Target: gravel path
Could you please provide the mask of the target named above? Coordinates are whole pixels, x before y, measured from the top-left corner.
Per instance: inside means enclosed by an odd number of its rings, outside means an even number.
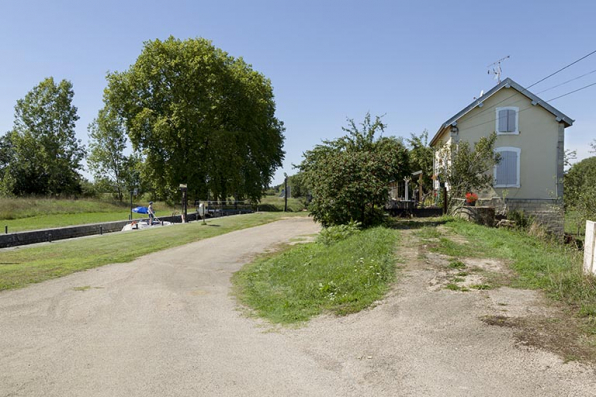
[[[460,293],[437,288],[438,267],[418,259],[418,251],[407,249],[416,237],[406,231],[404,248],[399,252],[407,266],[402,272],[402,280],[386,299],[372,309],[342,318],[321,316],[302,328],[278,329],[242,315],[229,293],[231,274],[256,255],[292,238],[318,232],[318,227],[308,218],[294,218],[221,236],[143,257],[131,263],[106,266],[14,291],[0,293],[0,396],[596,396],[595,370],[575,363],[565,363],[553,354],[516,345],[511,329],[485,325],[479,317],[498,312],[498,303],[511,298],[506,291]]]

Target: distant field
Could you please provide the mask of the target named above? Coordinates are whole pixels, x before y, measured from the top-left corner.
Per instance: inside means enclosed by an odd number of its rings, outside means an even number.
[[[258,206],[259,211],[271,211],[275,212],[284,210],[284,198],[275,196],[264,196]],[[288,198],[288,212],[295,212],[304,211],[305,207],[303,199],[293,198]]]

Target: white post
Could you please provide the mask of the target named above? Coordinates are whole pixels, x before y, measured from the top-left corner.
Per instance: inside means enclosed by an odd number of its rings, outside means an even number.
[[[596,237],[595,228],[596,222],[590,221],[586,221],[586,229],[584,247],[584,273],[587,274],[596,275],[596,267],[595,262],[596,250],[595,248],[596,244]]]
[[[409,197],[408,184],[410,180],[410,178],[406,178],[408,177],[404,178],[405,184],[405,201],[409,201]]]

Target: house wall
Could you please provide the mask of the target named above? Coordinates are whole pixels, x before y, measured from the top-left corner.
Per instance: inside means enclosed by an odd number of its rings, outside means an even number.
[[[494,188],[489,195],[514,199],[535,199],[542,200],[553,199],[562,195],[561,186],[557,184],[559,154],[561,150],[560,145],[560,123],[556,121],[555,116],[541,107],[532,105],[530,100],[513,88],[503,88],[485,101],[482,107],[474,109],[458,121],[459,135],[460,140],[465,140],[471,143],[477,142],[481,137],[487,136],[496,130],[496,107],[514,106],[519,108],[518,119],[519,135],[498,135],[494,148],[505,147],[515,147],[521,149],[520,158],[520,187]]]

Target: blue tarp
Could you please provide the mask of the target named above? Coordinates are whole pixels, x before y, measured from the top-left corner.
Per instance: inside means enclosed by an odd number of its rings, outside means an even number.
[[[132,209],[133,212],[143,214],[147,214],[148,212],[148,208],[146,207],[140,206],[142,207],[137,207]]]

